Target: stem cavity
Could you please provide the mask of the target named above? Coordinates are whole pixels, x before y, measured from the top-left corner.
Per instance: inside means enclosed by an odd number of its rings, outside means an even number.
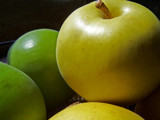
[[[109,19],[113,18],[112,17],[112,16],[109,10],[106,6],[102,1],[103,0],[97,0],[96,5],[95,3],[96,8],[97,8],[103,12],[107,17]]]

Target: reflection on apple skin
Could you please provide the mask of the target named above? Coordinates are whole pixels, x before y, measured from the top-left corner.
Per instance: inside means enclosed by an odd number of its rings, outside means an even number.
[[[58,38],[56,52],[56,56],[59,69],[63,77],[70,87],[74,90],[81,96],[88,101],[98,101],[109,102],[117,104],[125,105],[134,104],[134,103],[148,95],[151,91],[155,89],[159,83],[160,73],[159,75],[160,67],[160,59],[159,52],[160,48],[159,46],[155,47],[155,43],[159,42],[160,34],[160,23],[156,16],[148,9],[138,4],[129,1],[121,0],[102,0],[109,9],[111,13],[114,17],[110,19],[104,19],[104,13],[95,7],[95,3],[94,2],[78,9],[71,14],[66,20],[62,26]]]
[[[33,47],[34,47],[35,42],[33,41],[35,40],[29,40],[25,42],[24,45],[24,49],[29,49]]]

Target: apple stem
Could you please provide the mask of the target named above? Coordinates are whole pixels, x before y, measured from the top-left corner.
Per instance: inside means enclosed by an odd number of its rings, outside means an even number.
[[[112,17],[112,16],[109,10],[106,6],[102,1],[103,0],[97,0],[96,5],[95,4],[96,8],[97,8],[103,12],[107,17],[109,19],[113,18]]]

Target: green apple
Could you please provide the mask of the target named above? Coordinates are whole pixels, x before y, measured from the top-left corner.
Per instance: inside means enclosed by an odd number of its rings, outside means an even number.
[[[47,111],[48,114],[52,114],[55,110],[57,108],[65,102],[67,102],[72,96],[74,92],[70,89],[63,79],[59,72],[57,65],[55,52],[56,48],[56,44],[58,33],[59,32],[54,30],[48,29],[37,29],[32,31],[31,31],[21,36],[12,46],[9,51],[7,60],[8,64],[9,64],[21,70],[31,77],[33,79],[40,89],[44,97],[45,103],[46,103]]]
[[[160,120],[160,101],[159,103],[160,99],[160,86],[148,96],[144,99],[136,104],[134,111],[135,112],[145,118],[145,120]]]
[[[100,101],[107,102],[124,105],[129,105],[134,103],[142,99],[154,90],[160,82],[160,57],[159,53],[160,49],[160,23],[158,19],[150,10],[143,6],[139,4],[130,1],[122,0],[102,0],[104,1],[92,2],[76,10],[66,19],[61,28],[59,32],[57,43],[56,52],[56,56],[59,69],[64,79],[72,89],[78,93],[81,96],[88,101]]]
[[[42,95],[39,89],[36,84],[35,84],[31,78],[21,71],[11,66],[4,63],[0,62],[0,120],[46,120],[46,112],[45,103]]]

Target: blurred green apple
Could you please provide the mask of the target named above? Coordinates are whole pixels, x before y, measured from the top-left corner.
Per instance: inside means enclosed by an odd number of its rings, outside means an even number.
[[[0,120],[46,120],[46,110],[44,100],[42,95],[39,89],[36,84],[35,84],[31,78],[21,71],[15,68],[4,63],[0,62]]]
[[[160,101],[159,103],[160,99],[160,86],[148,96],[144,99],[136,104],[134,111],[135,112],[140,115],[146,120],[160,120]]]
[[[61,28],[59,32],[58,40],[57,41],[56,56],[59,69],[64,79],[72,89],[76,91],[78,94],[88,101],[100,101],[107,102],[124,105],[128,105],[133,104],[138,101],[144,98],[156,88],[160,82],[160,53],[159,55],[160,47],[160,23],[158,19],[150,10],[143,6],[139,4],[130,1],[122,0],[102,0],[104,1],[93,2],[82,7],[76,10],[66,19]]]
[[[7,60],[8,64],[9,64],[21,70],[31,77],[35,82],[38,86],[43,94],[47,109],[47,113],[49,114],[53,112],[58,107],[67,101],[71,98],[74,92],[70,89],[63,79],[59,72],[57,65],[55,52],[56,48],[56,44],[58,33],[59,32],[54,30],[48,29],[38,29],[29,32],[21,36],[12,46],[9,51]]]

